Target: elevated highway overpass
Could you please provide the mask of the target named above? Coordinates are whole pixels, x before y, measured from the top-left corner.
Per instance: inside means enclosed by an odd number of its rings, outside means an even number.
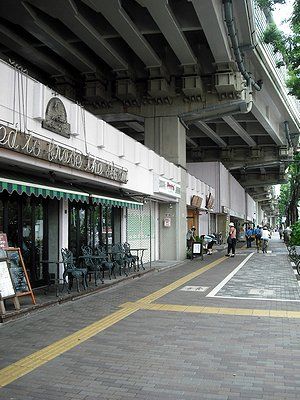
[[[45,83],[58,92],[80,103],[93,113],[183,168],[187,162],[221,161],[254,198],[267,205],[268,186],[286,181],[285,170],[296,149],[300,124],[298,103],[289,96],[284,84],[284,68],[276,68],[277,59],[269,45],[262,44],[261,37],[269,16],[256,6],[254,0],[55,0],[1,0],[0,5],[0,56],[27,69],[28,73]]]

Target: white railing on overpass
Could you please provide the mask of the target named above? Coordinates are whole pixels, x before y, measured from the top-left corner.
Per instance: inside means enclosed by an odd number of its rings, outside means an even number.
[[[263,49],[269,60],[269,61],[273,68],[273,72],[276,77],[281,84],[288,98],[288,100],[291,104],[293,108],[295,108],[298,113],[300,112],[300,101],[293,96],[288,95],[288,90],[285,83],[287,76],[287,70],[285,66],[277,67],[277,63],[283,60],[281,53],[274,53],[274,47],[270,44],[266,44],[263,40],[263,36],[264,32],[268,25],[268,21],[264,12],[257,4],[254,0],[249,0],[252,4],[252,8],[254,11],[254,19],[256,34],[256,39],[259,43],[259,44]]]

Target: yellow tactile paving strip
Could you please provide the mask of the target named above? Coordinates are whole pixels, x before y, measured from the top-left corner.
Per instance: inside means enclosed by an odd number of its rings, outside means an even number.
[[[235,315],[275,317],[294,318],[300,318],[300,312],[279,311],[230,308],[225,308],[198,306],[175,305],[169,304],[153,304],[152,302],[162,297],[193,279],[224,261],[226,257],[222,257],[217,260],[177,280],[171,284],[166,286],[135,302],[127,303],[123,304],[121,309],[82,329],[57,341],[50,345],[0,370],[0,387],[3,387],[55,358],[108,328],[139,310],[151,310],[211,314]]]
[[[140,309],[139,302],[131,303],[127,308],[123,308],[92,324],[40,350],[0,370],[0,387],[4,387],[15,380],[23,376],[58,356],[75,347],[104,330],[132,314]],[[224,261],[226,257],[222,257],[217,260],[193,272],[165,287],[139,300],[144,304],[149,304],[153,301],[161,297],[194,278],[200,275]]]
[[[134,307],[138,304],[140,310],[168,311],[189,313],[212,314],[228,315],[243,316],[265,317],[286,318],[291,318],[296,319],[300,318],[300,312],[287,311],[283,310],[252,309],[232,308],[218,307],[196,306],[181,305],[171,304],[167,304],[151,303],[153,304],[139,302],[133,303],[128,302],[121,305],[126,309]]]
[[[23,376],[44,364],[78,345],[125,318],[139,309],[139,306],[132,306],[125,309],[121,309],[98,321],[50,345],[0,370],[0,387],[4,387],[15,380]]]

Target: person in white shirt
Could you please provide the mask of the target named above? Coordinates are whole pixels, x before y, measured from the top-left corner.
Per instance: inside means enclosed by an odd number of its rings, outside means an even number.
[[[267,249],[269,240],[271,236],[269,231],[267,227],[268,226],[264,226],[261,232],[262,232],[261,238],[262,244],[262,249],[263,253],[267,253]]]

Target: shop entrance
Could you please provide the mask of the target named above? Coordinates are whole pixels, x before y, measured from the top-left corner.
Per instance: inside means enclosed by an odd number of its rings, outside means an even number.
[[[199,213],[197,209],[187,209],[187,230],[191,229],[194,225],[196,229],[196,233],[194,234],[198,235],[199,234],[198,229],[199,231]]]
[[[85,203],[69,202],[69,248],[77,258],[81,253],[81,247],[84,245],[88,245],[94,248],[99,245],[107,247],[120,240],[120,233],[121,229],[120,222],[120,208],[100,205],[89,205]]]
[[[9,194],[5,192],[0,194],[0,231],[7,233],[8,243],[10,247],[20,247],[25,265],[28,272],[32,287],[36,287],[41,286],[47,282],[48,272],[40,261],[48,258],[48,200],[41,197],[29,196],[25,194],[21,195],[15,193]]]

